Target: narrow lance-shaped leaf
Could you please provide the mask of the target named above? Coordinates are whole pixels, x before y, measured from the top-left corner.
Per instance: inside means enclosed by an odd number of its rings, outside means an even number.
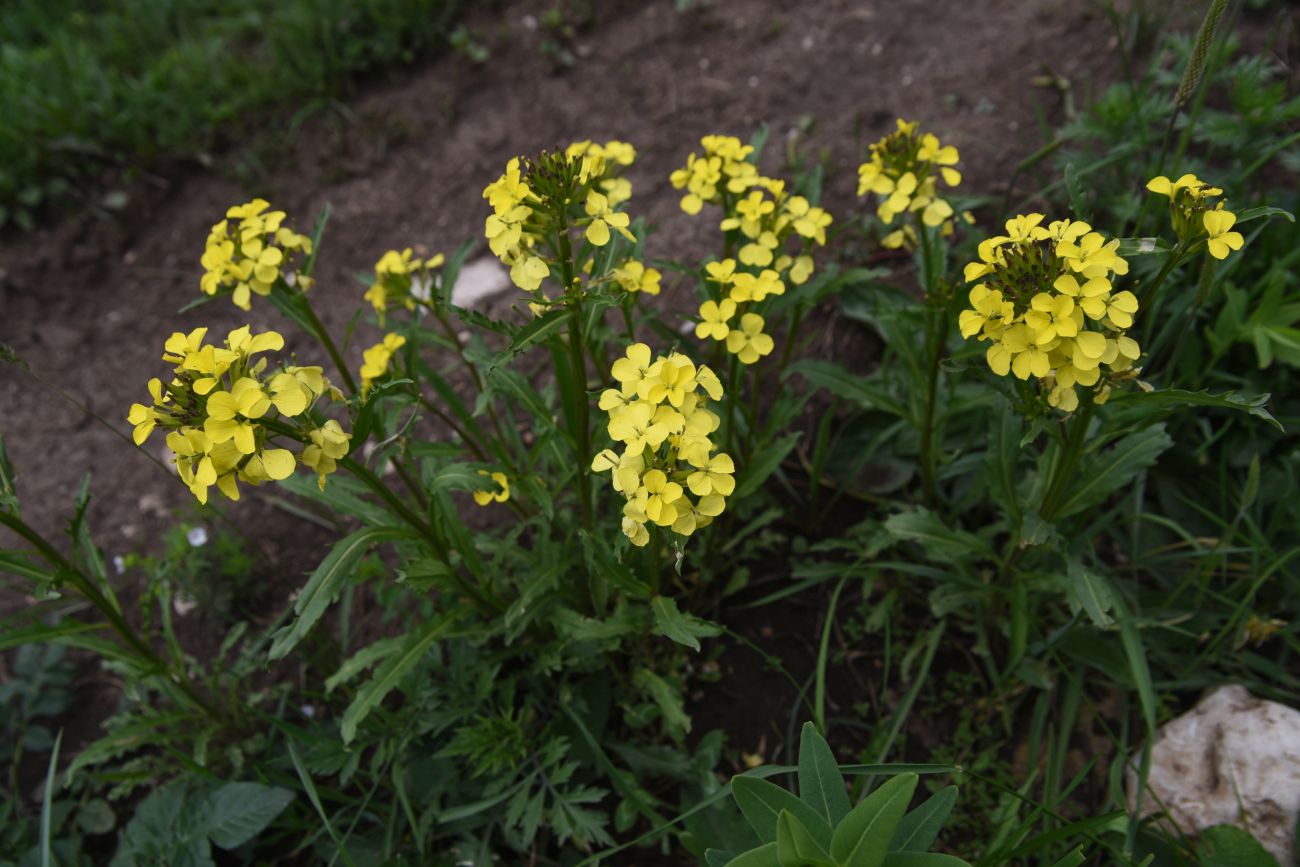
[[[431,621],[421,630],[412,632],[401,650],[386,659],[372,678],[359,689],[354,699],[344,713],[341,726],[341,733],[344,743],[350,743],[355,737],[358,726],[383,699],[391,692],[425,655],[434,642],[451,631],[461,612],[457,611],[450,613],[440,620]]]
[[[373,543],[409,535],[407,530],[389,527],[364,528],[349,535],[338,542],[313,573],[296,600],[294,610],[298,617],[294,622],[276,633],[269,654],[271,661],[284,657],[301,641],[332,603],[352,573],[356,565]]]

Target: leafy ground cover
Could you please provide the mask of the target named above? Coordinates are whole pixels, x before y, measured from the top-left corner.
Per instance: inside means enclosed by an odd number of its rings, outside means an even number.
[[[347,208],[279,211],[230,192],[202,221],[204,296],[190,271],[155,290],[189,320],[159,311],[156,338],[120,361],[134,440],[176,462],[192,497],[241,496],[229,526],[208,513],[150,556],[105,557],[88,528],[98,521],[82,490],[65,541],[57,538],[48,474],[5,472],[3,522],[20,537],[4,564],[29,595],[6,623],[5,646],[16,647],[10,791],[40,789],[41,798],[10,797],[7,853],[30,860],[426,863],[528,859],[536,863],[884,864],[1270,864],[1246,832],[1227,827],[1185,837],[1130,812],[1123,788],[1157,725],[1226,679],[1295,705],[1294,308],[1294,184],[1286,184],[1297,107],[1282,69],[1239,45],[1251,19],[1215,4],[1198,33],[1179,36],[1169,21],[1113,15],[1123,57],[1118,82],[1044,124],[1045,146],[997,169],[957,133],[882,118],[847,156],[820,155],[806,123],[727,138],[675,137],[658,156],[606,138],[549,151],[510,137],[465,185],[489,249],[509,270],[518,294],[483,311],[455,307],[448,293],[469,248],[389,252],[395,233],[352,234]],[[106,726],[68,747],[68,644],[127,684]],[[762,14],[747,23],[791,55],[836,37],[873,52],[844,22],[804,33]],[[716,28],[729,19],[700,11],[629,14],[631,31]],[[560,22],[540,61],[583,75],[583,30]],[[257,547],[293,536],[306,575],[273,582]],[[372,177],[361,173],[352,220],[373,214]],[[10,436],[20,470],[37,437],[22,426]],[[331,256],[374,263],[358,286]]]

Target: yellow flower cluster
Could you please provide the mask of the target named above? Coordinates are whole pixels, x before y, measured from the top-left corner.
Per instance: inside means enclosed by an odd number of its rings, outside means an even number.
[[[1232,252],[1243,248],[1244,237],[1232,229],[1238,219],[1234,213],[1225,209],[1225,203],[1221,201],[1212,207],[1207,199],[1222,195],[1222,190],[1198,179],[1195,175],[1185,174],[1173,182],[1163,175],[1148,181],[1147,188],[1151,192],[1169,197],[1171,218],[1175,232],[1181,241],[1192,242],[1203,239],[1210,256],[1223,260]]]
[[[736,256],[706,265],[708,282],[717,286],[718,300],[711,298],[700,305],[696,336],[725,342],[728,350],[747,365],[772,352],[775,341],[762,331],[765,320],[745,305],[760,304],[766,297],[785,294],[786,280],[798,286],[804,283],[814,274],[813,247],[826,245],[826,231],[833,221],[831,215],[802,196],[787,194],[783,180],[764,177],[750,160],[755,150],[734,137],[714,135],[702,138],[703,155],[689,154],[687,165],[671,173],[670,182],[675,188],[688,190],[680,205],[689,214],[698,214],[705,204],[717,204],[725,212],[719,227],[725,232],[737,232],[741,244]],[[794,256],[786,252],[787,240],[797,238],[801,245]]]
[[[231,207],[225,218],[212,227],[200,261],[205,271],[199,286],[208,296],[230,290],[234,304],[244,310],[250,310],[251,292],[265,297],[284,272],[304,290],[310,287],[311,279],[296,272],[294,259],[311,254],[312,240],[284,226],[285,211],[267,211],[270,203],[260,198],[245,204]]]
[[[1117,254],[1118,240],[1107,241],[1084,221],[1057,220],[1044,227],[1042,213],[1018,216],[1006,222],[1006,234],[986,239],[978,247],[979,260],[965,265],[965,281],[975,283],[969,294],[971,309],[960,312],[959,325],[963,337],[989,342],[986,361],[996,374],[1039,379],[1048,393],[1048,403],[1068,413],[1079,405],[1074,385],[1095,386],[1102,380],[1103,366],[1115,373],[1128,370],[1141,354],[1137,342],[1126,335],[1139,305],[1131,291],[1113,292],[1112,277],[1128,273],[1128,263]],[[1109,382],[1103,382],[1093,397],[1100,404],[1109,396]]]
[[[367,394],[374,382],[387,374],[393,356],[406,342],[406,338],[396,333],[388,333],[381,342],[363,351],[363,364],[360,370],[362,385],[362,395]]]
[[[434,279],[434,270],[441,267],[446,260],[442,253],[425,260],[414,258],[412,249],[407,248],[401,251],[391,250],[385,253],[374,267],[375,279],[364,295],[365,300],[372,304],[382,328],[388,310],[399,306],[414,312],[417,303],[430,303]]]
[[[631,185],[621,174],[635,160],[635,149],[625,142],[611,141],[601,145],[583,141],[571,145],[562,153],[544,153],[534,159],[512,158],[503,174],[482,192],[494,211],[485,220],[485,235],[494,254],[510,267],[511,280],[521,289],[534,293],[550,273],[550,262],[545,254],[546,237],[555,233],[567,233],[570,228],[585,228],[584,236],[591,245],[602,248],[610,242],[612,228],[635,244],[628,214],[614,209],[631,197]]]
[[[953,231],[953,207],[937,193],[940,178],[949,188],[960,185],[961,173],[953,167],[959,162],[959,153],[953,145],[944,146],[933,133],[918,133],[918,123],[897,119],[897,130],[870,146],[871,159],[859,166],[858,197],[870,192],[881,198],[877,213],[883,223],[890,226],[899,214],[919,214],[920,221],[929,228],[940,227],[945,236]],[[881,243],[888,248],[911,247],[916,243],[916,230],[910,225],[905,225],[888,234]]]
[[[336,461],[347,454],[350,436],[334,420],[315,428],[306,414],[318,397],[327,394],[341,401],[342,396],[323,375],[320,367],[287,366],[268,375],[266,358],[253,360],[254,356],[283,348],[283,337],[274,331],[253,335],[247,325],[230,332],[222,347],[203,343],[207,328],[174,334],[166,341],[163,360],[175,365],[173,380],[166,384],[155,377],[148,385],[153,405],[133,404],[128,415],[136,445],[142,445],[157,426],[163,427],[181,479],[201,503],[206,503],[210,486],[214,485],[231,500],[239,499],[238,480],[254,485],[287,477],[294,472],[295,456],[289,449],[270,447],[273,434],[263,422],[273,407],[282,418],[300,418],[308,425],[304,432],[309,444],[298,459],[317,472],[323,489],[326,476],[336,470]]]
[[[724,392],[720,380],[707,366],[698,366],[677,352],[652,359],[649,346],[639,343],[629,346],[624,357],[614,362],[611,372],[619,387],[603,391],[598,405],[608,413],[608,434],[622,446],[622,454],[608,448],[596,455],[591,466],[595,472],[611,471],[613,488],[625,497],[622,529],[636,547],[649,542],[649,523],[683,536],[688,536],[723,512],[726,498],[735,490],[734,463],[726,453],[714,453],[715,445],[709,437],[720,425],[719,417],[708,408],[709,400],[720,400]]]

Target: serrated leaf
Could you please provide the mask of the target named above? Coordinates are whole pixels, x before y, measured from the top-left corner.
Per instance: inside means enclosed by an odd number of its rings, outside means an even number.
[[[361,687],[345,712],[341,724],[341,735],[344,743],[349,743],[355,738],[357,727],[384,698],[391,692],[425,655],[434,642],[449,633],[460,616],[460,612],[452,612],[440,620],[431,621],[420,630],[410,633],[400,651],[387,658],[372,678]]]
[[[925,508],[916,508],[890,516],[884,523],[885,530],[896,538],[919,542],[922,546],[922,553],[928,559],[942,561],[964,560],[991,557],[992,551],[987,542],[974,534],[948,527],[939,516]]]
[[[800,799],[826,818],[833,828],[850,812],[850,803],[838,765],[828,744],[812,722],[805,722],[801,732],[798,773]]]
[[[648,669],[642,668],[636,671],[633,680],[634,684],[646,692],[659,709],[669,734],[679,740],[691,730],[691,719],[684,709],[683,696],[661,677]]]
[[[652,598],[651,605],[659,633],[678,643],[689,647],[696,651],[701,649],[699,638],[712,637],[722,634],[722,627],[689,614],[682,613],[678,608],[675,600],[670,597],[659,596]]]
[[[372,544],[381,541],[410,535],[409,531],[399,528],[380,527],[362,529],[347,536],[338,542],[313,573],[295,602],[294,610],[297,617],[294,622],[276,633],[268,655],[271,660],[280,659],[289,653],[305,636],[330,606],[352,574],[356,565]]]
[[[1084,610],[1095,625],[1101,628],[1107,628],[1114,624],[1114,619],[1109,613],[1115,604],[1114,591],[1109,582],[1104,576],[1085,566],[1075,557],[1071,557],[1068,563],[1067,574],[1067,597],[1073,610]]]
[[[790,811],[782,810],[778,816],[777,827],[777,845],[778,859],[783,867],[834,867],[826,850]]]
[[[766,780],[739,774],[731,779],[732,793],[746,820],[762,842],[776,842],[777,819],[783,809],[793,814],[824,848],[830,847],[831,827],[824,816],[790,792]]]
[[[226,850],[237,848],[265,829],[294,799],[294,793],[286,789],[249,782],[232,782],[224,785],[208,796],[207,807],[208,823],[206,833],[212,843]]]
[[[338,670],[325,681],[326,694],[331,692],[340,685],[347,682],[368,668],[376,664],[399,650],[404,636],[394,636],[379,640],[361,649],[341,665]]]
[[[919,779],[913,772],[892,777],[859,803],[836,827],[832,839],[831,854],[842,867],[880,867],[888,851],[889,845],[903,817]]]
[[[899,824],[890,845],[890,849],[905,852],[925,852],[932,846],[953,808],[958,796],[957,786],[948,786],[933,795],[919,806],[905,815]]]

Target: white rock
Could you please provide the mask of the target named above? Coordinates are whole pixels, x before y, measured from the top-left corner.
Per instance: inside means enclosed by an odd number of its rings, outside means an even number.
[[[452,291],[452,302],[459,306],[469,308],[490,297],[509,289],[512,285],[508,272],[496,258],[483,257],[463,265]]]
[[[1170,820],[1185,833],[1194,834],[1218,824],[1235,824],[1248,830],[1283,865],[1293,864],[1293,833],[1300,810],[1300,711],[1278,703],[1257,699],[1241,686],[1227,685],[1209,692],[1191,711],[1165,725],[1157,732],[1148,779],[1149,791],[1143,795],[1142,815],[1160,812],[1157,800],[1164,805]],[[1137,779],[1134,766],[1128,771],[1128,793],[1130,808],[1135,804]]]

